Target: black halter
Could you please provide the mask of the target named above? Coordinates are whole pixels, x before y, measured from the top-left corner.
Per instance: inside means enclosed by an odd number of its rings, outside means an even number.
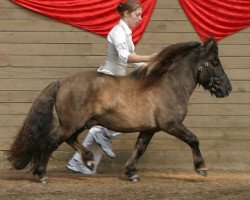
[[[209,90],[215,92],[219,89],[219,86],[217,85],[217,81],[223,79],[227,77],[227,75],[226,74],[221,77],[219,77],[219,78],[214,75],[213,71],[210,66],[209,68],[209,63],[203,59],[203,61],[202,66],[199,67],[197,77],[198,75],[198,82],[200,82],[200,77],[199,79],[202,69],[203,71],[203,66],[204,66],[206,70],[209,75],[209,79],[210,81],[208,85]]]

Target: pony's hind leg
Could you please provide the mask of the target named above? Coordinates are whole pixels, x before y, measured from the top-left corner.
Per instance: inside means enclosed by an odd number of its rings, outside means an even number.
[[[207,176],[207,168],[205,167],[205,163],[199,148],[199,141],[197,137],[182,124],[180,123],[172,123],[165,131],[171,135],[172,135],[188,144],[192,150],[193,156],[193,160],[195,171],[199,174],[203,176]]]
[[[84,130],[82,129],[80,129],[74,133],[71,137],[66,140],[67,144],[69,144],[71,146],[79,153],[84,164],[86,166],[92,171],[93,171],[95,165],[94,158],[92,152],[87,149],[87,148],[80,144],[78,140],[77,139],[78,135]]]
[[[139,176],[137,174],[136,165],[140,157],[142,156],[146,149],[148,145],[154,134],[154,132],[141,132],[138,137],[136,142],[134,151],[132,155],[126,164],[125,169],[125,174],[130,181],[137,181],[139,180]]]
[[[33,169],[33,175],[38,175],[40,183],[47,183],[47,179],[45,178],[46,174],[46,170],[49,159],[54,151],[64,142],[64,135],[60,127],[58,127],[54,132],[53,134],[46,136],[49,138],[47,139],[49,142],[47,146],[46,151],[47,152],[43,152],[43,155],[39,157],[38,156],[38,161],[36,161],[36,164]]]

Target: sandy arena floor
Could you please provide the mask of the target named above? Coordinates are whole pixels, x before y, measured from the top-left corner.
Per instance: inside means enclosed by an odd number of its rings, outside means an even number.
[[[138,182],[130,182],[124,179],[122,171],[103,173],[92,176],[86,176],[65,170],[58,172],[52,171],[48,171],[49,183],[45,184],[38,183],[30,173],[26,171],[17,171],[13,170],[7,171],[0,171],[0,200],[8,200],[15,199],[20,200],[33,200],[37,199],[42,200],[54,199],[67,200],[87,199],[92,200],[140,200],[155,199],[159,200],[163,199],[170,200],[180,199],[189,200],[200,200],[209,199],[222,200],[226,199],[235,200],[250,200],[250,172],[246,172],[210,170],[208,177],[202,177],[196,174],[192,171],[170,170],[140,170],[139,173],[141,180]]]

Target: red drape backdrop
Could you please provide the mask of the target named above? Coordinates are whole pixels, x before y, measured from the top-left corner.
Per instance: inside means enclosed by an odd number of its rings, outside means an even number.
[[[240,30],[249,26],[250,24],[250,0],[178,0],[184,10],[189,19],[197,32],[203,40],[207,38],[212,35],[218,40],[223,38]]]
[[[118,23],[120,17],[116,9],[117,5],[125,0],[12,0],[13,2],[31,10],[42,14],[52,18],[61,22],[67,23],[85,30],[90,31],[103,36],[107,36],[108,33],[114,25]],[[133,31],[133,40],[136,44],[140,40],[147,25],[155,6],[156,0],[137,0],[142,4],[143,10],[142,20]]]
[[[109,31],[119,20],[119,16],[115,9],[118,4],[125,0],[11,0],[14,2],[24,7],[62,22],[70,24],[75,26],[101,35],[106,36]],[[250,24],[250,0],[178,0],[197,32],[203,40],[212,35],[218,40],[236,32],[241,29],[248,27]],[[142,3],[143,9],[143,19],[141,22],[133,32],[133,39],[136,44],[142,36],[155,6],[156,0],[137,0]]]

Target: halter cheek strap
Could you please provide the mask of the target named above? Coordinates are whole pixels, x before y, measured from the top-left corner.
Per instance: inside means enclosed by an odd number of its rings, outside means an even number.
[[[219,88],[219,86],[215,83],[219,80],[226,78],[227,76],[226,74],[221,77],[217,78],[214,74],[210,67],[209,68],[209,63],[206,61],[204,61],[204,64],[203,64],[208,73],[210,78],[209,79],[210,81],[208,85],[209,86],[209,90],[214,91],[212,92],[216,92]],[[197,73],[198,78],[198,82],[200,82],[200,79],[199,79],[202,69],[203,71],[203,66],[200,66],[198,69],[198,75]]]

